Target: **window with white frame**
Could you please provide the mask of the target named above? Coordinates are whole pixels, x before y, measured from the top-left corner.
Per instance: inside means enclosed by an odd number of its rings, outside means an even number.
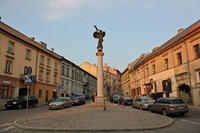
[[[31,51],[32,50],[28,49],[26,51],[26,59],[29,59],[30,61],[31,57]]]
[[[8,60],[6,60],[6,65],[5,72],[6,72],[10,73],[11,71],[11,67],[12,61]]]
[[[14,43],[10,41],[9,42],[8,47],[8,51],[9,53],[13,53],[14,52],[13,47],[14,47]]]

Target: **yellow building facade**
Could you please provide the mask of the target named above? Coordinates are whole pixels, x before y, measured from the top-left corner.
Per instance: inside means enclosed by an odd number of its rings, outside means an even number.
[[[200,106],[200,46],[200,20],[185,29],[180,29],[176,35],[165,43],[159,47],[154,48],[151,53],[148,54],[136,62],[130,70],[130,88],[132,93],[132,97],[135,98],[140,95],[150,95],[156,98],[161,97],[179,97],[183,99],[186,103],[192,103],[197,106]]]
[[[130,90],[129,75],[129,68],[127,68],[123,71],[125,72],[122,72],[121,76],[121,80],[122,92],[123,96],[130,96],[131,95]]]
[[[29,85],[30,93],[38,97],[40,103],[44,102],[51,99],[55,95],[59,95],[59,91],[57,94],[56,86],[60,83],[60,67],[61,57],[52,51],[48,50],[45,43],[41,42],[42,43],[37,43],[34,38],[30,38],[0,21],[0,100],[5,101],[18,96],[27,94],[28,85],[24,83],[24,76],[28,74],[26,71],[28,67],[33,69],[31,74],[33,78],[33,82]],[[43,64],[41,64],[41,56],[43,56]],[[42,75],[40,72],[43,71]],[[41,75],[43,76],[41,80]]]

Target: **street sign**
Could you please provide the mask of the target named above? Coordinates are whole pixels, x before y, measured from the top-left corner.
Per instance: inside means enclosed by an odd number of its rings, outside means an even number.
[[[31,84],[33,79],[32,75],[25,75],[24,79],[24,83],[27,84]]]
[[[28,69],[28,74],[31,74],[32,72],[32,67],[29,66]]]

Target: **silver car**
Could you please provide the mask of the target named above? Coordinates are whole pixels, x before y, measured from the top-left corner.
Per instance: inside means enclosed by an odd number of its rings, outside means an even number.
[[[184,115],[189,112],[188,105],[183,102],[180,98],[160,98],[158,99],[157,99],[155,103],[151,105],[150,104],[149,110],[152,112],[158,112],[164,114],[162,115],[178,114],[183,116]]]
[[[132,106],[134,108],[139,108],[141,110],[146,109],[150,108],[148,107],[156,101],[154,100],[150,97],[146,96],[141,96],[137,98],[135,98],[137,99],[133,101]]]

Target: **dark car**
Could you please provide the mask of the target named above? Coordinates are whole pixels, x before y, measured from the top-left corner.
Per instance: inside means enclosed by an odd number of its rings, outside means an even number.
[[[155,103],[151,105],[150,104],[149,110],[152,112],[158,112],[164,114],[162,115],[178,114],[183,116],[184,115],[189,112],[188,105],[183,102],[182,99],[178,98],[161,98],[157,99]]]
[[[72,97],[72,105],[80,105],[85,104],[85,97],[81,95],[77,96]]]
[[[120,104],[127,105],[132,105],[132,101],[133,101],[131,97],[126,97],[122,96],[124,97],[120,97],[119,102]]]
[[[92,95],[94,94],[85,94],[85,99],[87,100],[91,100],[92,99]]]
[[[5,105],[6,109],[15,109],[19,108],[17,109],[25,108],[27,105],[27,96],[19,96],[21,97],[17,97],[13,99],[12,100],[7,102]],[[37,97],[33,95],[29,95],[28,100],[28,105],[34,107],[36,107],[38,103],[38,101]]]
[[[118,94],[113,94],[110,98],[110,102],[113,103],[119,103],[120,97],[122,97]]]

